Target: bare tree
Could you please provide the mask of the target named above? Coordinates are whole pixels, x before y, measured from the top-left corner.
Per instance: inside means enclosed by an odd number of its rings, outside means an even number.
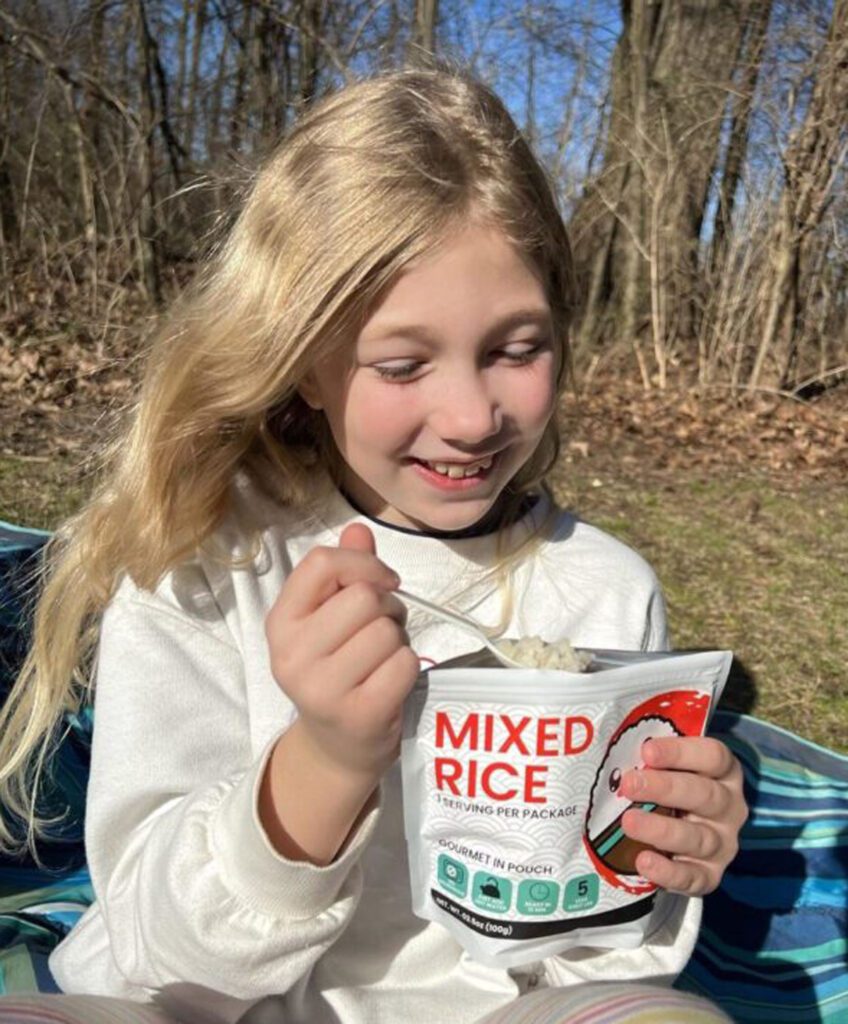
[[[699,237],[719,142],[723,111],[743,28],[742,5],[724,0],[702,0],[698,3],[680,4],[664,0],[622,2],[623,27],[611,68],[610,118],[602,169],[587,185],[572,222],[577,251],[585,271],[585,310],[581,331],[582,342],[591,346],[614,337],[635,348],[646,384],[650,378],[640,345],[646,333],[653,345],[661,385],[664,381],[670,350],[695,336]]]
[[[784,390],[796,384],[802,333],[800,329],[805,303],[802,285],[806,265],[816,265],[812,239],[834,197],[834,187],[843,176],[848,149],[848,0],[835,0],[828,33],[810,63],[810,95],[802,121],[792,135],[783,157],[783,187],[771,250],[772,267],[762,331],[749,380],[754,387],[761,381],[768,360],[772,366],[771,378]]]
[[[438,21],[438,0],[416,0],[414,14],[414,25],[412,39],[412,45],[427,53],[434,53],[436,48],[436,29]]]
[[[741,38],[737,66],[740,81],[733,87],[731,98],[731,117],[728,141],[720,174],[720,181],[712,231],[711,254],[710,264],[714,270],[721,265],[726,237],[731,225],[735,203],[747,149],[750,123],[771,14],[772,0],[762,0],[751,6]]]
[[[621,0],[620,38],[609,35],[607,0],[466,3],[462,0],[145,0],[4,0],[0,9],[0,312],[29,308],[37,294],[40,315],[76,303],[74,318],[107,323],[113,315],[136,317],[192,273],[192,258],[217,212],[233,206],[243,166],[267,150],[301,108],[351,76],[437,50],[466,62],[504,97],[548,167],[570,221],[585,290],[576,357],[594,365],[636,367],[645,387],[664,386],[673,374],[688,374],[705,387],[767,387],[805,394],[839,380],[848,360],[848,195],[846,191],[846,0],[694,0]]]

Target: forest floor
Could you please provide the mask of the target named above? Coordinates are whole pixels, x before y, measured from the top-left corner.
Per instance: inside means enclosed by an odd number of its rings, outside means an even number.
[[[811,740],[848,753],[848,409],[843,386],[808,404],[769,394],[714,392],[706,396],[675,390],[645,392],[628,381],[597,379],[580,399],[569,398],[564,405],[565,444],[552,481],[559,500],[635,547],[654,565],[667,595],[672,639],[676,647],[733,649],[736,659],[723,704],[776,723]],[[92,455],[119,417],[114,411],[128,398],[132,381],[124,363],[92,357],[89,347],[64,337],[31,345],[0,344],[0,518],[50,530],[83,502],[93,482]]]

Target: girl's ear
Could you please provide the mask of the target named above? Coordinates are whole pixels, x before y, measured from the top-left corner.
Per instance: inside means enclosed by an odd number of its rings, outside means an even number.
[[[314,410],[320,410],[324,407],[320,397],[319,389],[313,372],[310,371],[303,379],[296,389],[301,398],[305,401],[308,406]]]

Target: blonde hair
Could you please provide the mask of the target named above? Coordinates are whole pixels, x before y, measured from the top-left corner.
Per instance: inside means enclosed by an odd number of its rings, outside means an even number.
[[[348,86],[309,109],[258,172],[231,233],[172,312],[151,345],[138,404],[126,433],[111,446],[102,480],[87,505],[58,531],[48,545],[31,649],[0,717],[0,852],[19,852],[24,844],[12,825],[24,821],[30,851],[52,821],[40,817],[36,799],[39,780],[58,740],[62,715],[76,710],[92,693],[91,665],[101,614],[124,573],[147,590],[209,539],[226,513],[233,476],[240,471],[280,505],[303,504],[320,464],[338,479],[339,460],[323,415],[310,409],[295,390],[317,359],[355,335],[379,295],[409,261],[432,249],[455,225],[471,218],[499,227],[538,272],[547,295],[560,348],[558,388],[565,386],[569,367],[568,332],[573,300],[572,267],[568,240],[549,182],[500,100],[466,73],[442,67],[391,72]],[[542,481],[558,455],[559,433],[553,419],[536,451],[511,484],[511,499],[517,502]]]

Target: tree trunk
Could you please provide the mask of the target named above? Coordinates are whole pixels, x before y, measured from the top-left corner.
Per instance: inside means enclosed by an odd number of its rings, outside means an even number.
[[[796,383],[800,339],[798,326],[804,315],[804,297],[797,283],[804,274],[803,260],[805,240],[821,223],[833,195],[834,186],[848,153],[848,0],[836,0],[827,36],[813,60],[810,98],[800,125],[791,137],[784,158],[784,188],[781,200],[781,219],[775,231],[769,304],[749,380],[750,386],[759,386],[764,376],[783,390],[791,390]]]
[[[246,131],[248,121],[246,96],[250,71],[250,58],[251,24],[253,12],[253,4],[248,2],[243,5],[242,22],[238,37],[239,48],[234,93],[230,121],[230,150],[234,153],[239,151],[243,137]]]
[[[210,108],[207,120],[207,137],[206,144],[207,152],[213,160],[217,155],[222,143],[222,129],[221,125],[224,114],[224,93],[226,85],[229,61],[229,51],[231,35],[226,27],[222,34],[221,48],[218,59],[218,66],[211,95]]]
[[[436,30],[438,19],[438,0],[415,0],[414,23],[411,43],[413,51],[422,51],[428,54],[435,54],[436,42]]]
[[[153,85],[153,73],[144,0],[136,0],[139,75],[143,114],[142,119],[143,144],[140,148],[139,157],[140,194],[138,208],[137,233],[143,285],[148,295],[157,306],[161,304],[161,263],[159,251],[159,228],[157,219],[155,133],[156,109]]]
[[[299,91],[298,106],[302,108],[308,106],[316,96],[319,68],[319,40],[321,28],[321,0],[300,0],[298,21],[299,31]]]
[[[0,54],[3,58],[0,82],[0,250],[3,256],[4,270],[3,277],[6,281],[5,267],[7,247],[12,248],[16,247],[19,239],[19,220],[14,188],[9,166],[9,154],[11,147],[11,104],[9,84],[11,75],[12,55],[8,45],[0,43]]]
[[[726,236],[731,225],[736,196],[747,149],[750,119],[766,41],[773,0],[754,0],[749,5],[750,15],[741,44],[738,62],[740,69],[740,82],[731,102],[731,117],[730,134],[721,175],[712,234],[710,264],[716,272],[723,262]]]
[[[191,66],[186,107],[186,119],[184,135],[184,145],[190,162],[194,162],[194,155],[193,151],[195,131],[197,120],[200,86],[200,76],[199,72],[200,64],[201,45],[206,19],[206,0],[194,0],[194,26],[192,36]]]
[[[695,338],[699,281],[698,262],[699,234],[720,138],[721,120],[743,25],[739,5],[728,0],[704,0],[683,4],[670,0],[622,0],[623,27],[612,63],[611,110],[603,164],[597,177],[589,182],[571,220],[578,264],[583,267],[586,308],[579,334],[580,343],[635,345],[643,331],[651,337],[661,384],[664,367],[674,348]]]

